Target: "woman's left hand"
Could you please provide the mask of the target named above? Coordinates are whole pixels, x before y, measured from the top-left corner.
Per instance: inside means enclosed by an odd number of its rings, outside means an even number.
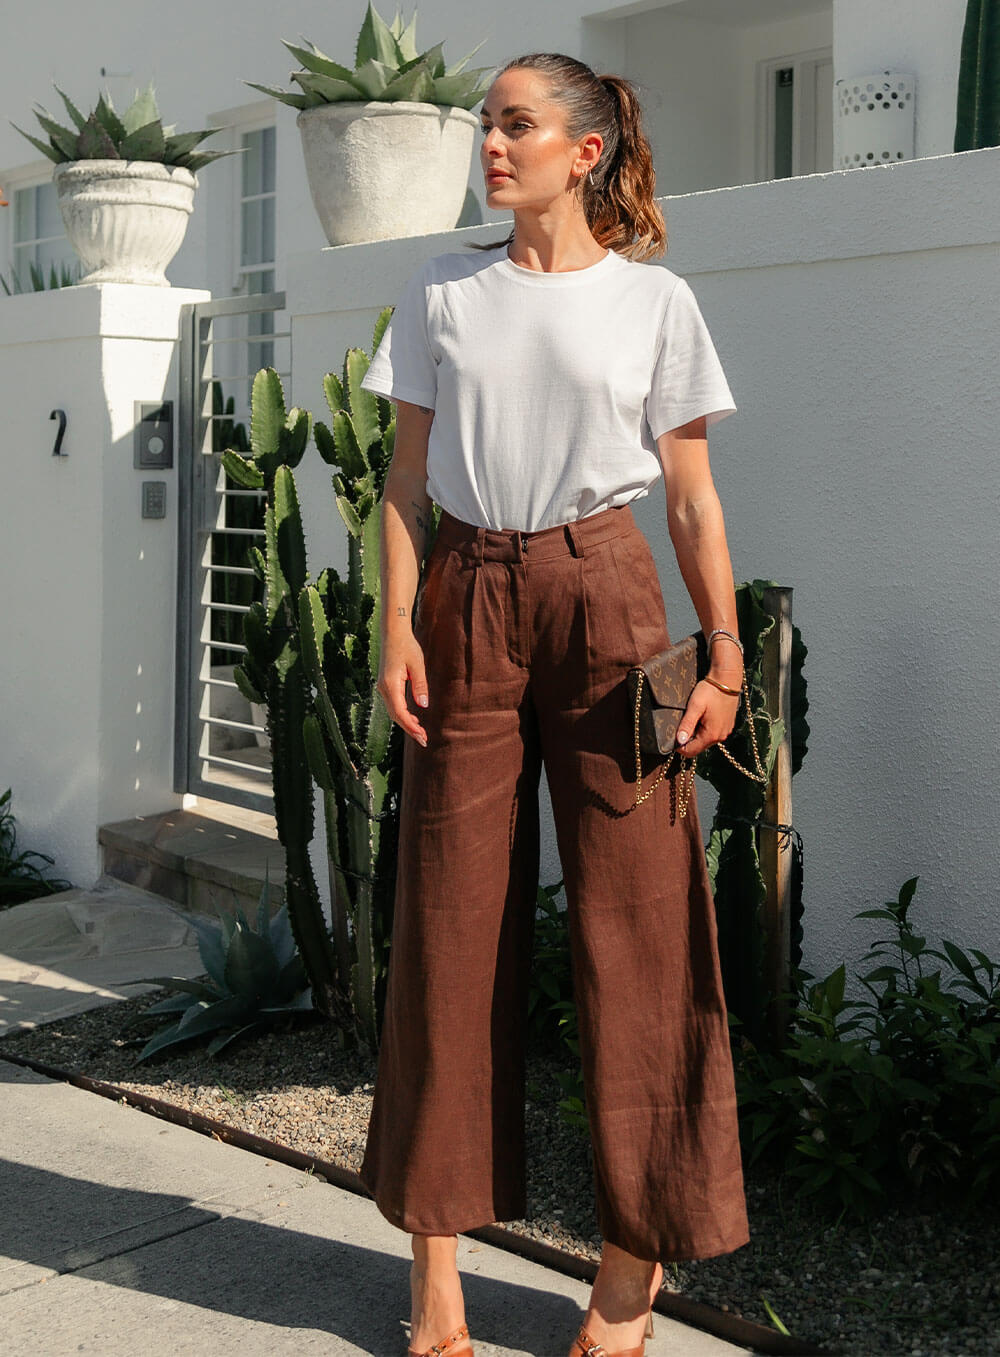
[[[722,692],[713,685],[702,680],[696,684],[678,728],[676,744],[686,758],[693,758],[715,744],[724,741],[733,730],[739,706],[739,696],[730,696]]]

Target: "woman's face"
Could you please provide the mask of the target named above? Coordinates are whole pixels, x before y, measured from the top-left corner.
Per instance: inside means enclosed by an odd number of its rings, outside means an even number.
[[[480,153],[484,173],[487,206],[499,209],[543,208],[578,185],[581,170],[596,163],[603,144],[599,134],[592,133],[576,143],[568,140],[564,110],[548,97],[548,82],[542,74],[527,68],[516,68],[503,73],[488,90],[480,114],[484,137]]]

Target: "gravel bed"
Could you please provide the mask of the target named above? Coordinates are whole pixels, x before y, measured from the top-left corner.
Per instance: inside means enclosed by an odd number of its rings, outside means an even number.
[[[790,1333],[852,1357],[943,1357],[1000,1354],[1000,1223],[995,1209],[982,1204],[971,1214],[945,1202],[932,1207],[900,1204],[864,1225],[822,1219],[811,1206],[797,1204],[774,1171],[754,1169],[746,1177],[752,1242],[732,1253],[713,1259],[667,1265],[664,1285],[689,1297],[771,1327],[765,1299]],[[144,1012],[163,995],[154,992],[10,1035],[0,1041],[0,1056],[7,1051],[142,1092],[357,1171],[362,1158],[374,1076],[373,1063],[356,1052],[338,1048],[328,1024],[307,1016],[261,1037],[239,1042],[210,1059],[200,1044],[164,1050],[139,1066],[135,1054],[165,1019]],[[580,1255],[599,1258],[600,1240],[594,1215],[589,1141],[558,1116],[557,1060],[537,1052],[529,1058],[526,1114],[529,1163],[529,1218],[506,1227]]]

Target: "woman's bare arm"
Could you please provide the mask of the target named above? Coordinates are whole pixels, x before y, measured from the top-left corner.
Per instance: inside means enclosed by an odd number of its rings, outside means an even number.
[[[738,634],[734,585],[722,510],[710,470],[705,417],[701,417],[662,435],[656,440],[665,476],[668,528],[680,570],[705,635],[717,627]],[[697,684],[679,728],[677,740],[690,758],[727,737],[733,728],[739,701],[704,682]],[[715,638],[711,653],[710,675],[728,687],[741,688],[743,665],[740,649],[724,638]]]
[[[396,427],[394,451],[384,487],[380,545],[381,587],[381,648],[378,687],[391,718],[407,733],[426,746],[426,731],[407,706],[405,687],[408,679],[417,706],[429,704],[423,653],[413,634],[413,604],[431,526],[431,502],[426,490],[426,460],[433,410],[400,400],[396,404]]]

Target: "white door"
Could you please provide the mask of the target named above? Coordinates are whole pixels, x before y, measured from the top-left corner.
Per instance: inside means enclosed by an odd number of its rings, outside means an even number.
[[[827,171],[833,169],[833,67],[830,49],[768,59],[758,65],[758,150],[757,179],[762,180],[789,177]]]

